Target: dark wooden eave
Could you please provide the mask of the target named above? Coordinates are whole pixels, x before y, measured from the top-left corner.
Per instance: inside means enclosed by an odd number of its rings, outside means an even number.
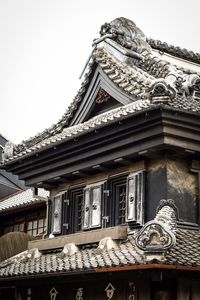
[[[72,180],[79,177],[90,176],[101,169],[118,166],[124,161],[135,160],[140,159],[148,150],[176,149],[191,154],[198,155],[200,147],[200,120],[198,115],[174,110],[160,106],[152,109],[141,112],[136,115],[128,116],[109,125],[107,125],[92,132],[82,135],[75,139],[68,140],[50,148],[18,161],[14,161],[6,165],[6,169],[15,174],[19,175],[19,178],[25,180],[26,184],[32,186],[45,186],[51,188],[65,180]],[[97,169],[93,166],[99,166]]]

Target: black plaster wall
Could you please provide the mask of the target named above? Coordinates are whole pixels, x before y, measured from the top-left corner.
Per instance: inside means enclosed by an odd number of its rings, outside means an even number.
[[[178,208],[180,221],[194,223],[198,223],[198,201],[197,196],[198,192],[197,175],[190,171],[190,162],[186,159],[180,159],[178,158],[174,159],[169,156],[165,155],[162,159],[155,159],[149,160],[148,165],[146,195],[146,221],[152,220],[155,216],[157,207],[161,199],[173,199],[175,203]]]

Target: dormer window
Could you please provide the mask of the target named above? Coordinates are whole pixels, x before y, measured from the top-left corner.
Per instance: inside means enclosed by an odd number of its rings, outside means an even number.
[[[49,207],[49,211],[52,217],[48,217],[51,221],[49,234],[52,233],[55,235],[64,234],[69,234],[94,229],[111,227],[124,224],[128,224],[130,228],[136,225],[142,225],[144,222],[144,203],[145,181],[145,177],[144,170],[132,173],[116,176],[109,178],[105,181],[98,182],[89,185],[77,187],[78,188],[73,187],[67,191],[54,197],[51,202],[51,207]]]

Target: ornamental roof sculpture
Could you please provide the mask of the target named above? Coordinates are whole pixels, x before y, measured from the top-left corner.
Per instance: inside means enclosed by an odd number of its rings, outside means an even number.
[[[129,234],[125,240],[113,240],[108,237],[100,241],[98,245],[91,244],[86,247],[79,247],[72,243],[66,244],[60,252],[53,251],[48,253],[43,253],[36,248],[31,249],[23,252],[0,263],[0,275],[1,279],[12,278],[19,279],[25,276],[29,277],[34,276],[52,275],[58,272],[65,272],[66,274],[71,271],[79,273],[84,272],[102,272],[106,269],[114,270],[115,268],[119,269],[121,267],[140,269],[140,266],[144,266],[151,268],[152,264],[167,265],[168,269],[182,270],[189,268],[200,269],[200,257],[198,254],[200,250],[200,235],[199,230],[190,230],[177,227],[177,210],[172,200],[162,200],[162,201],[154,220],[147,223],[140,229],[135,229]]]
[[[176,47],[169,46],[165,43],[151,39],[147,39],[143,32],[131,21],[125,18],[118,18],[109,23],[105,23],[101,28],[100,33],[100,37],[93,42],[93,49],[81,87],[68,109],[58,123],[45,130],[41,133],[25,141],[18,145],[8,144],[5,146],[2,164],[6,164],[12,161],[32,154],[44,150],[68,139],[72,136],[79,134],[83,134],[92,128],[107,125],[107,122],[112,122],[115,118],[119,119],[123,118],[128,114],[133,114],[160,106],[164,106],[174,110],[183,111],[194,113],[200,113],[200,64],[200,54],[196,54],[190,51]],[[107,82],[107,85],[110,85],[125,97],[127,102],[117,109],[112,109],[107,112],[91,118],[88,121],[83,118],[75,122],[75,117],[83,107],[87,106],[87,92],[95,72],[100,73]]]

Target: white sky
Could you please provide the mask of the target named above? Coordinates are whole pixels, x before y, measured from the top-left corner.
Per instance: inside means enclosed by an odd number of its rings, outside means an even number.
[[[133,20],[137,25],[147,36],[195,51],[200,52],[199,41],[200,19],[199,15],[200,7],[200,0],[109,0],[94,1],[96,0],[0,0],[0,124],[0,132],[11,141],[17,143],[32,136],[57,122],[63,114],[74,97],[80,86],[79,76],[91,51],[92,40],[97,37],[101,25],[117,17],[123,16]]]

